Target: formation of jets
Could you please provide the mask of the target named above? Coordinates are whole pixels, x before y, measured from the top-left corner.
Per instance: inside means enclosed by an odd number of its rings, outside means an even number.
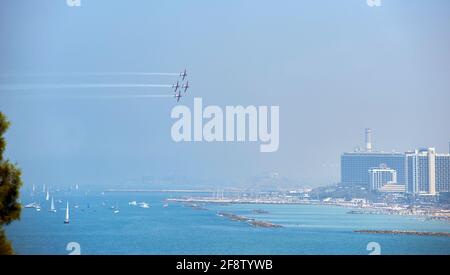
[[[173,84],[172,87],[174,90],[174,98],[178,99],[177,100],[178,103],[180,99],[180,98],[184,96],[181,94],[181,90],[184,89],[183,93],[185,94],[190,86],[189,87],[189,83],[186,79],[186,82],[180,85],[179,81],[176,82],[176,84]],[[183,82],[187,76],[187,74],[186,69],[178,75],[181,77],[181,81]]]

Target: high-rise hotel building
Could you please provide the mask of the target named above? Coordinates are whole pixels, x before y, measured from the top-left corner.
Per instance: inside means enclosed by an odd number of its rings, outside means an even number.
[[[434,148],[425,148],[406,153],[407,169],[407,180],[408,192],[413,194],[434,195],[440,192],[450,192],[450,154],[437,154]]]
[[[343,153],[341,156],[341,184],[348,185],[361,186],[370,189],[370,177],[369,170],[372,170],[381,167],[389,168],[395,170],[397,174],[397,184],[405,184],[405,154],[394,152],[390,153],[384,152],[376,152],[372,150],[372,137],[371,139],[372,129],[366,129],[366,146],[365,151],[359,150],[352,152]]]
[[[397,174],[397,184],[405,184],[405,155],[401,153],[367,152],[349,152],[341,154],[341,183],[345,185],[350,185],[366,187],[368,190],[370,187],[370,176],[369,171],[382,166],[395,170]]]
[[[434,148],[430,148],[426,149],[415,150],[414,152],[406,152],[407,172],[407,184],[409,193],[417,194],[421,194],[436,195],[436,154]]]
[[[374,168],[369,170],[369,186],[371,191],[386,192],[404,192],[404,184],[401,185],[397,183],[397,171],[393,169],[389,168],[383,165],[378,168]]]
[[[450,192],[450,154],[437,154],[436,157],[436,188],[437,192]]]
[[[450,192],[450,154],[437,154],[434,148],[419,149],[411,152],[401,153],[374,152],[372,148],[371,137],[372,130],[366,128],[366,147],[364,151],[360,150],[353,152],[349,152],[341,154],[341,183],[344,185],[361,186],[372,190],[380,190],[380,175],[384,175],[396,173],[397,182],[386,186],[391,190],[406,190],[407,193],[422,195],[435,195],[441,192]]]

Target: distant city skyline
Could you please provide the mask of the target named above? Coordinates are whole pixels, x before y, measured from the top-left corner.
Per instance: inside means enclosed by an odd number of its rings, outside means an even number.
[[[341,156],[341,179],[340,183],[345,186],[360,186],[372,191],[381,191],[385,190],[389,192],[407,193],[417,195],[429,195],[434,196],[442,192],[450,192],[450,152],[442,153],[436,152],[436,149],[432,147],[426,148],[419,148],[402,152],[386,152],[373,150],[372,143],[372,129],[366,127],[365,132],[365,149],[357,148],[352,152],[344,152]]]

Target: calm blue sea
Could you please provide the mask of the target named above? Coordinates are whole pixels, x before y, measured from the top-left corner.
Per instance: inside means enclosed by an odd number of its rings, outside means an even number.
[[[13,223],[6,228],[7,235],[12,241],[17,254],[67,254],[66,245],[70,242],[78,242],[81,247],[81,254],[368,254],[366,247],[369,242],[378,242],[381,247],[381,254],[450,254],[450,238],[444,237],[401,235],[379,235],[355,233],[352,230],[365,229],[408,230],[450,232],[450,223],[441,221],[428,221],[413,217],[381,215],[358,215],[346,214],[350,209],[328,206],[296,205],[257,205],[253,204],[229,205],[204,205],[205,210],[194,209],[179,203],[170,203],[168,207],[163,208],[165,198],[181,196],[183,194],[155,193],[128,193],[80,194],[55,194],[55,200],[62,200],[62,203],[56,203],[57,213],[49,212],[50,202],[41,194],[37,197],[24,196],[21,200],[24,204],[35,201],[41,203],[42,211],[38,212],[33,209],[23,209],[21,220]],[[242,222],[231,221],[216,214],[221,210],[283,225],[283,228],[256,228]],[[70,202],[71,224],[63,224],[66,199]],[[127,205],[132,200],[149,202],[152,206],[147,209]],[[268,214],[253,214],[254,209],[267,210]],[[114,214],[110,207],[117,205],[120,213]]]

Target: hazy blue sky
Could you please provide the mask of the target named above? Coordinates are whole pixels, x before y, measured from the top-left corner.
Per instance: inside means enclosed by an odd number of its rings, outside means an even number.
[[[0,84],[38,82],[124,82],[170,84],[177,77],[20,77],[24,74],[62,72],[177,72],[187,67],[191,86],[190,96],[182,99],[182,104],[192,105],[194,96],[202,97],[205,105],[280,105],[280,147],[277,153],[259,153],[259,143],[174,143],[170,135],[172,107],[177,103],[172,99],[138,99],[72,98],[82,91],[64,90],[43,96],[41,91],[0,91],[0,110],[6,114],[13,124],[8,133],[8,157],[22,167],[26,184],[67,184],[80,183],[117,185],[144,176],[186,178],[189,183],[205,181],[218,185],[244,181],[263,172],[276,171],[285,176],[313,185],[333,183],[339,180],[339,153],[363,145],[364,127],[374,128],[374,148],[388,151],[395,149],[401,151],[422,146],[435,146],[439,152],[447,152],[450,138],[450,0],[382,0],[382,7],[370,8],[364,0],[277,1],[245,0],[209,1],[83,0],[80,8],[69,8],[63,0],[9,0],[0,4],[0,74],[16,74],[16,77],[0,77]],[[123,93],[135,91],[129,89],[100,91],[96,88],[82,93]]]

